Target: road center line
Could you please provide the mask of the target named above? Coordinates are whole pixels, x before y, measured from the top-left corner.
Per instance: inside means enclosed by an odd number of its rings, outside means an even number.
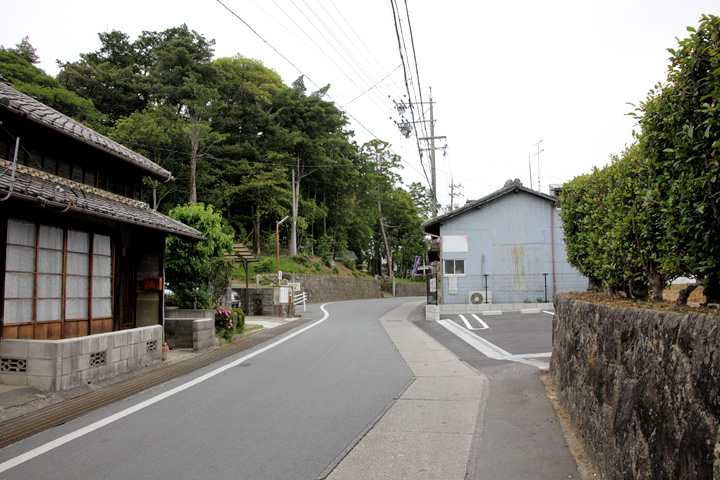
[[[321,319],[295,332],[253,352],[188,382],[98,421],[31,450],[0,464],[0,473],[6,471],[85,435],[150,406],[207,380],[289,340],[324,322],[330,315],[324,307],[328,304],[324,304],[319,307],[325,313]]]

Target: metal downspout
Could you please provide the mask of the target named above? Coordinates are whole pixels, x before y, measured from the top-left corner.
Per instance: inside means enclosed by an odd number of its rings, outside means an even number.
[[[554,218],[555,202],[552,202],[550,211],[551,215],[551,236],[552,258],[552,268],[553,290],[553,303],[556,291],[556,276],[555,253],[555,246],[554,223]]]

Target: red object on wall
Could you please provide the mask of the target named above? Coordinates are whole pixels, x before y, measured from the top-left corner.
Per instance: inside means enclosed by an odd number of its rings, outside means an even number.
[[[162,290],[162,277],[145,277],[144,280],[144,290],[149,291],[158,291]]]

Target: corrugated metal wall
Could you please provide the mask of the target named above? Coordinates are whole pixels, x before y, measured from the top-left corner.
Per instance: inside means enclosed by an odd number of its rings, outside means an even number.
[[[516,193],[510,193],[456,217],[447,219],[441,228],[441,235],[468,235],[468,252],[442,252],[443,259],[465,259],[465,274],[453,277],[443,276],[443,297],[445,304],[468,304],[471,291],[492,291],[492,303],[512,303],[533,302],[545,300],[552,301],[553,287],[553,277],[558,291],[583,291],[588,281],[567,263],[559,213],[549,201],[528,193],[520,191]],[[555,273],[553,276],[553,225],[555,248]]]

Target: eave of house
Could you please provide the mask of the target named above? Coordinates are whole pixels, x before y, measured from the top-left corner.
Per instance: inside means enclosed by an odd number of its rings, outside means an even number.
[[[54,208],[61,214],[72,212],[112,220],[118,222],[137,225],[168,233],[190,241],[199,241],[205,239],[201,232],[149,208],[148,204],[50,174],[22,165],[16,165],[15,175],[13,180],[9,168],[5,175],[0,176],[0,198],[4,197],[11,191],[11,199]],[[13,164],[9,161],[0,159],[0,170],[4,170]]]
[[[161,167],[145,157],[96,132],[88,127],[36,100],[20,92],[0,81],[0,107],[5,109],[25,119],[29,120],[107,153],[123,163],[127,163],[141,169],[148,175],[156,179],[165,181],[172,179],[172,173]]]

